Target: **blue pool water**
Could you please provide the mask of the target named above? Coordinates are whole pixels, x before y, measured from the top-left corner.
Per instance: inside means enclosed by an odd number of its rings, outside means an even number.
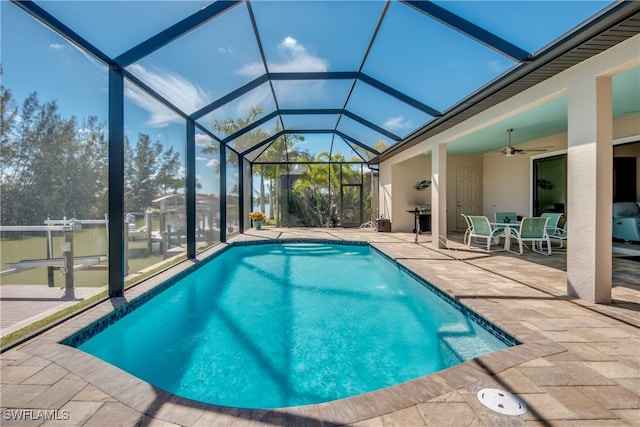
[[[472,358],[507,347],[508,338],[501,340],[430,290],[430,285],[420,281],[369,246],[314,243],[234,246],[223,252],[122,318],[82,343],[78,347],[156,386],[180,396],[210,403],[249,408],[272,408],[317,403],[360,394],[438,371]]]

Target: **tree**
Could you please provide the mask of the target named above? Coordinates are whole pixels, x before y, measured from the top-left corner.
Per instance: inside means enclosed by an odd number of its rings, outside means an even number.
[[[269,200],[272,214],[276,221],[276,226],[280,226],[282,218],[282,200],[281,175],[288,170],[279,163],[285,161],[293,162],[308,154],[301,151],[295,147],[297,143],[304,140],[304,136],[293,134],[283,134],[274,141],[270,145],[261,156],[261,162],[273,162],[262,166],[262,173],[270,182]],[[276,123],[275,133],[279,133],[279,128]],[[259,196],[264,198],[264,193]]]
[[[256,118],[265,111],[262,106],[251,107],[249,114],[246,118],[232,119],[229,118],[221,121],[216,120],[211,124],[211,128],[217,132],[227,137],[252,124]],[[261,129],[255,129],[242,135],[234,141],[235,145],[234,150],[240,153],[270,136]],[[204,153],[215,153],[219,152],[219,144],[213,144],[201,150]],[[237,160],[233,164],[237,166]]]
[[[180,167],[179,154],[171,147],[163,153],[163,146],[157,141],[152,143],[149,135],[140,133],[134,149],[126,137],[125,141],[125,205],[127,210],[133,212],[142,212],[151,206],[153,200],[161,194],[166,194],[167,189],[178,189],[180,181],[177,174]]]
[[[185,186],[185,177],[178,176],[179,170],[181,166],[179,153],[175,152],[172,146],[161,157],[158,173],[155,179],[162,195],[166,195],[169,190],[172,190],[175,195],[181,188],[184,192]]]
[[[345,184],[360,183],[362,178],[360,171],[352,168],[349,164],[345,164],[345,159],[343,153],[336,153],[332,155],[328,152],[321,152],[311,159],[312,163],[305,165],[306,170],[293,186],[293,196],[299,199],[291,203],[298,209],[297,213],[303,226],[328,226],[337,224],[337,218],[341,216],[342,206],[340,202],[355,205],[359,204],[359,200],[349,200],[357,195],[353,193],[344,193],[345,200],[336,202],[337,195],[341,194],[341,186]]]
[[[95,117],[89,117],[78,130],[75,116],[65,120],[59,114],[57,104],[54,100],[41,105],[35,92],[30,94],[19,109],[13,100],[10,91],[1,86],[2,127],[0,133],[2,143],[0,177],[2,192],[1,214],[3,224],[11,225],[30,224],[41,224],[48,217],[59,219],[63,217],[91,218],[99,215],[99,205],[106,206],[106,155],[107,145],[101,125]]]
[[[108,211],[108,142],[106,138],[106,123],[100,122],[96,116],[89,116],[83,123],[81,127],[76,133],[76,143],[78,147],[78,151],[73,162],[78,169],[74,175],[77,179],[82,176],[83,181],[75,181],[74,187],[78,196],[80,192],[79,188],[84,188],[82,200],[78,199],[81,204],[82,208],[78,208],[78,218],[102,218]]]
[[[252,107],[246,118],[217,120],[211,125],[213,129],[227,137],[252,124],[265,110],[262,106]],[[297,151],[292,148],[297,141],[305,140],[303,136],[297,135],[283,135],[275,140],[260,157],[264,159],[269,159],[270,153],[274,156],[282,155],[290,159],[298,156]],[[261,178],[268,177],[272,180],[270,188],[277,190],[269,192],[271,210],[276,219],[276,226],[280,225],[279,195],[280,188],[279,179],[281,168],[280,164],[275,166],[263,167],[264,172]],[[252,148],[261,142],[269,138],[271,134],[259,128],[256,128],[242,135],[233,141],[235,151],[241,153]],[[203,153],[213,153],[219,151],[219,144],[214,144],[203,149]],[[261,182],[259,198],[264,211],[264,202],[265,198],[263,181]],[[227,156],[230,161],[226,163],[236,166],[238,165],[237,156]],[[281,131],[276,121],[275,135]]]

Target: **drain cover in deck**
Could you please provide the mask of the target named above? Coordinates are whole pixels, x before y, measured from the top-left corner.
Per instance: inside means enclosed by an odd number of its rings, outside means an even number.
[[[507,415],[520,415],[525,413],[527,408],[525,403],[520,398],[509,392],[497,389],[488,388],[480,390],[477,394],[478,399],[483,405],[496,412]]]

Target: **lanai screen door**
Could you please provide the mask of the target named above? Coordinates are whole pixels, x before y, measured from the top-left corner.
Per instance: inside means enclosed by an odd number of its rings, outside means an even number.
[[[362,184],[343,184],[341,187],[341,196],[342,206],[341,225],[344,227],[359,227],[363,222],[363,211],[362,207],[363,203]]]

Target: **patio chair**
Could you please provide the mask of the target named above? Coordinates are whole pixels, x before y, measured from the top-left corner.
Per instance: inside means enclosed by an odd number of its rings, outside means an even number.
[[[492,241],[505,231],[503,229],[493,228],[486,216],[479,216],[469,215],[465,217],[467,218],[470,224],[467,246],[471,248],[471,239],[474,238],[486,239],[487,243],[486,247],[489,251]]]
[[[467,238],[468,240],[472,229],[472,226],[467,214],[464,214],[464,213],[460,215],[462,215],[466,223],[467,227],[464,234],[463,239],[463,243],[466,244],[468,243]]]
[[[524,217],[521,222],[518,230],[514,230],[514,234],[518,240],[519,246],[519,255],[523,255],[523,242],[531,242],[531,251],[545,255],[551,255],[551,246],[549,234],[547,232],[548,217]],[[543,243],[547,242],[547,250],[544,252]]]
[[[498,223],[514,223],[514,225],[517,221],[517,213],[515,212],[496,212],[495,215],[495,222]]]
[[[557,242],[560,244],[559,248],[563,248],[564,244],[564,243],[567,239],[567,222],[566,220],[562,228],[558,228],[557,226],[554,232],[549,234],[550,240],[553,242]]]
[[[539,215],[544,218],[544,217],[549,218],[548,224],[547,227],[547,233],[550,235],[555,234],[558,228],[559,221],[563,214],[561,213],[556,213],[546,212]]]

